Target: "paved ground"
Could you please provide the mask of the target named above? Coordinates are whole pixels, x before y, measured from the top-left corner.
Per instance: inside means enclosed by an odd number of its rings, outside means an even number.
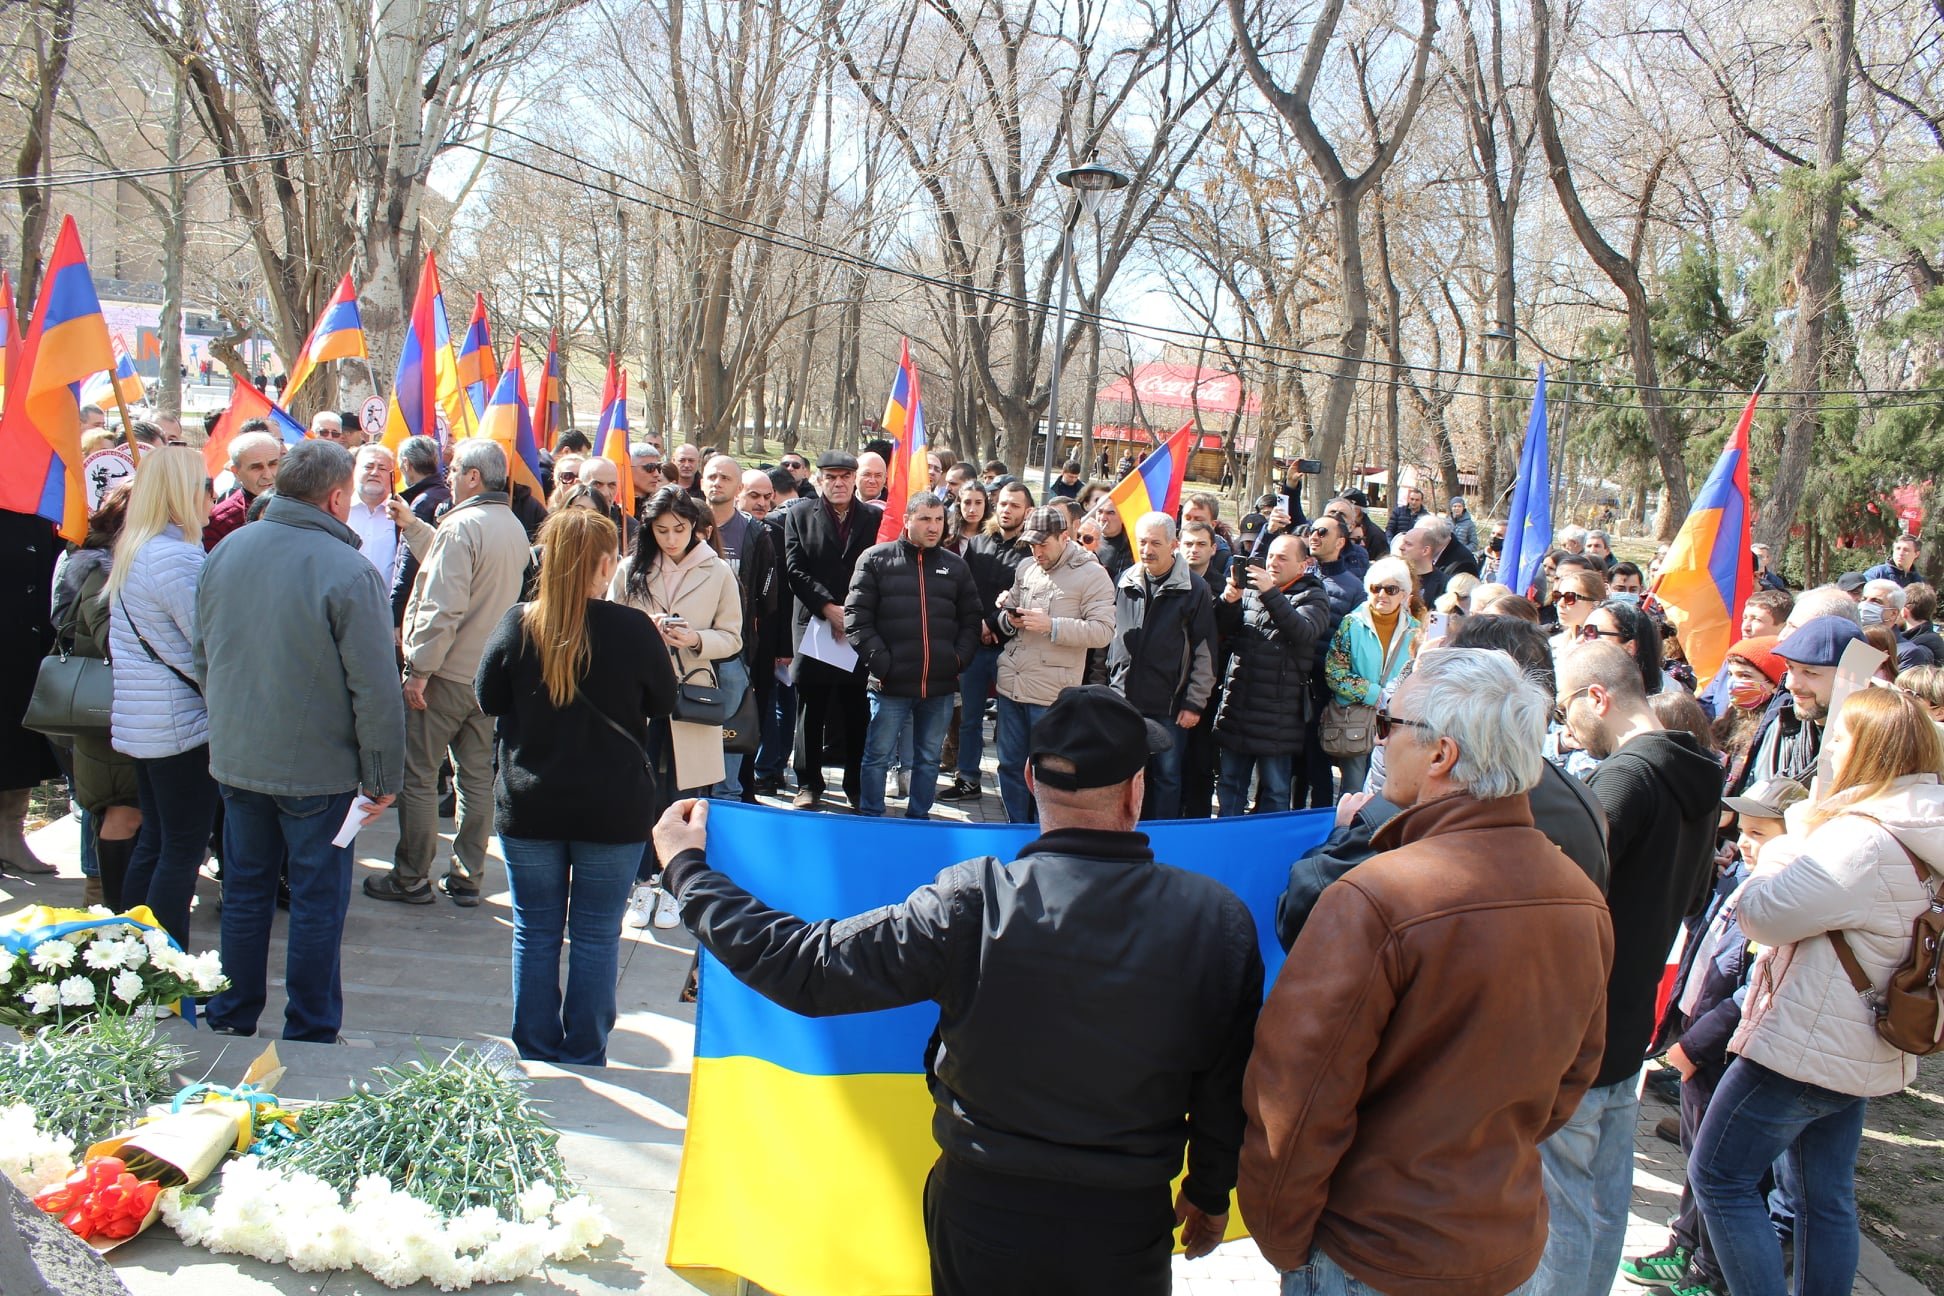
[[[619,994],[620,1015],[605,1071],[528,1066],[561,1131],[566,1159],[617,1225],[617,1238],[588,1261],[552,1269],[508,1288],[523,1293],[694,1293],[700,1284],[662,1266],[683,1133],[693,1038],[693,1009],[676,1001],[694,945],[679,931],[625,933]],[[287,1097],[333,1097],[379,1062],[408,1059],[461,1041],[504,1040],[510,1017],[510,910],[502,872],[488,880],[484,905],[469,912],[443,901],[428,908],[376,902],[354,892],[345,939],[346,1048],[281,1045],[291,1071],[281,1089]],[[376,1293],[388,1290],[361,1273],[317,1275],[184,1247],[161,1226],[115,1253],[115,1265],[136,1296],[263,1296],[269,1293]],[[1678,1149],[1654,1137],[1654,1124],[1670,1110],[1649,1098],[1641,1119],[1629,1252],[1658,1248],[1678,1197],[1683,1161]],[[1176,1291],[1187,1296],[1271,1296],[1279,1289],[1273,1270],[1245,1240],[1192,1264],[1176,1259]],[[0,876],[0,905],[80,903],[76,824],[65,819],[34,836],[36,851],[61,867],[61,876],[41,881]],[[262,1045],[182,1032],[217,1081],[236,1079]],[[1863,1273],[1854,1290],[1869,1296],[1916,1296],[1926,1290],[1898,1272],[1866,1236]],[[360,878],[385,870],[396,838],[389,816],[359,837]],[[939,803],[938,816],[990,821],[1003,819],[988,761],[985,797],[968,808]],[[215,940],[217,883],[206,879],[200,889],[193,944],[208,948]],[[271,1001],[263,1021],[273,1034],[282,1010],[281,921],[272,954]],[[734,1293],[734,1283],[704,1291]],[[1615,1292],[1642,1290],[1617,1282]]]

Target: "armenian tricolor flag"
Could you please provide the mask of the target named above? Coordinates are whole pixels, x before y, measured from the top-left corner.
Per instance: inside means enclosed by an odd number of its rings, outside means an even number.
[[[14,367],[19,358],[21,341],[11,280],[5,269],[0,271],[0,399],[11,381]]]
[[[1151,453],[1111,490],[1107,500],[1122,516],[1128,537],[1134,536],[1139,518],[1151,512],[1160,512],[1173,516],[1178,510],[1195,434],[1192,418]]]
[[[1651,592],[1665,610],[1679,637],[1686,657],[1703,688],[1719,671],[1729,648],[1738,637],[1744,605],[1755,584],[1750,552],[1751,503],[1749,479],[1749,437],[1760,389],[1751,396],[1732,435],[1694,501]]]
[[[477,416],[482,414],[497,382],[498,366],[491,342],[489,326],[483,294],[476,292],[472,316],[457,355],[457,376]]]
[[[66,540],[78,543],[87,535],[88,507],[82,469],[79,385],[92,375],[114,367],[112,344],[72,216],[63,219],[43,280],[40,297],[5,394],[4,412],[0,412],[0,509],[46,517]]]
[[[616,501],[625,515],[632,516],[636,507],[628,433],[627,402],[627,372],[617,368],[616,358],[611,352],[603,391],[601,411],[593,444],[594,455],[612,461],[618,470],[619,486]]]
[[[551,450],[563,430],[560,425],[561,383],[556,334],[550,334],[545,366],[542,371],[533,417],[535,439],[539,446]]]
[[[496,389],[481,417],[479,434],[497,442],[508,457],[510,485],[526,484],[537,498],[544,500],[539,474],[538,450],[520,358],[520,343],[517,335],[506,367],[499,377]]]
[[[927,442],[917,371],[910,360],[909,343],[906,338],[901,345],[900,361],[881,424],[881,434],[892,441],[894,445],[883,502],[883,511],[877,540],[883,542],[898,538],[902,534],[908,501],[922,477],[914,471],[914,465],[923,465]]]
[[[444,305],[442,292],[435,288],[435,304],[433,316],[435,335],[434,361],[435,393],[439,410],[445,417],[448,436],[455,439],[476,435],[478,428],[478,412],[472,407],[458,369],[455,347],[449,331],[449,321]]]
[[[229,444],[245,423],[256,418],[265,419],[287,447],[301,442],[308,436],[305,427],[240,374],[235,377],[230,404],[212,428],[203,448],[206,472],[212,479],[227,469]]]
[[[350,358],[364,359],[368,356],[355,287],[348,271],[320,314],[306,340],[291,362],[282,396],[286,404],[293,402],[304,383],[320,365],[334,360]]]
[[[125,403],[141,403],[147,399],[146,384],[136,368],[134,360],[124,340],[118,332],[111,335],[111,345],[114,358],[113,381]]]
[[[934,1003],[853,1015],[807,1018],[762,998],[704,953],[686,1131],[667,1260],[670,1268],[725,1271],[791,1296],[906,1296],[931,1290],[921,1205],[925,1177],[939,1153],[930,1133],[934,1105],[926,1083],[924,1056],[939,1014]],[[988,856],[1009,859],[1038,832],[1032,825],[996,825],[804,816],[770,808],[717,801],[709,812],[709,858],[764,901],[811,920],[844,917],[902,900],[950,862]],[[1254,915],[1269,987],[1285,958],[1275,938],[1274,906],[1287,885],[1287,862],[1324,840],[1333,827],[1331,812],[1323,810],[1209,820],[1144,822],[1157,859],[1214,877],[1235,891]],[[1240,1212],[1231,1211],[1230,1236],[1243,1234]],[[790,851],[773,850],[779,832],[790,834]]]
[[[400,445],[410,436],[423,435],[442,441],[438,417],[444,411],[449,431],[462,436],[472,423],[469,417],[463,423],[454,417],[455,411],[446,408],[447,387],[455,395],[459,393],[456,361],[452,353],[435,256],[428,253],[421,273],[407,327],[388,408],[383,443],[396,456]]]

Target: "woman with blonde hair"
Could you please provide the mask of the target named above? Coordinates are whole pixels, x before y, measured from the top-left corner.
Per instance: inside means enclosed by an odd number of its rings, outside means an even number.
[[[209,771],[207,710],[195,671],[196,595],[205,555],[200,540],[211,506],[201,453],[186,447],[160,447],[142,456],[101,595],[113,663],[112,748],[134,760],[141,823],[123,880],[122,901],[127,907],[146,904],[169,934],[186,947],[197,876],[204,860],[219,804],[217,786]]]
[[[603,599],[616,570],[616,527],[603,513],[568,507],[548,517],[539,534],[544,558],[533,599],[509,609],[484,651],[474,683],[481,711],[496,717],[495,825],[505,854],[513,912],[513,1042],[523,1058],[573,1065],[604,1065],[607,1036],[616,1017],[615,989],[622,918],[663,791],[657,788],[646,758],[649,723],[671,708],[676,684],[672,665],[657,628],[635,610]],[[563,937],[570,947],[564,997],[559,966]]]
[[[1421,623],[1405,604],[1413,588],[1412,573],[1402,558],[1388,557],[1374,561],[1363,577],[1368,598],[1345,616],[1328,648],[1323,677],[1334,701],[1343,707],[1376,707],[1410,662],[1416,650]],[[1341,774],[1341,787],[1345,792],[1362,790],[1369,772],[1370,750],[1360,754],[1328,758]]]
[[[1737,902],[1743,933],[1759,945],[1740,1024],[1727,1048],[1734,1055],[1696,1136],[1688,1174],[1728,1289],[1739,1294],[1786,1292],[1781,1249],[1760,1186],[1777,1157],[1786,1156],[1800,1190],[1795,1223],[1795,1291],[1810,1296],[1850,1291],[1859,1251],[1854,1182],[1867,1099],[1899,1092],[1917,1078],[1916,1059],[1878,1036],[1874,1011],[1844,968],[1843,949],[1878,994],[1910,954],[1914,920],[1933,903],[1944,867],[1944,743],[1923,702],[1896,687],[1865,687],[1850,694],[1824,736],[1834,773],[1823,799],[1788,811],[1789,835],[1766,845]]]
[[[647,614],[659,632],[679,681],[716,684],[718,664],[734,659],[740,667],[743,613],[738,577],[706,539],[713,518],[704,505],[679,486],[667,486],[652,496],[643,510],[635,548],[613,574],[608,597]],[[677,797],[704,796],[725,774],[722,724],[658,719],[651,729],[650,752],[667,771],[663,806]],[[671,895],[656,900],[648,883],[656,869],[651,848],[642,855],[642,884],[630,902],[629,925],[646,926],[651,905],[655,924],[667,929],[680,921]]]

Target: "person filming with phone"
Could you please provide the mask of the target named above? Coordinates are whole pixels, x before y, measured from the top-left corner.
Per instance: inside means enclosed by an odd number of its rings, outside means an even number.
[[[1255,809],[1265,812],[1289,809],[1293,767],[1303,750],[1311,703],[1310,679],[1317,660],[1328,640],[1332,618],[1328,595],[1304,536],[1293,530],[1272,540],[1266,558],[1237,558],[1216,607],[1216,622],[1232,650],[1223,698],[1214,723],[1220,763],[1218,790],[1219,815],[1226,817],[1246,812],[1257,768],[1262,771],[1264,799]]]

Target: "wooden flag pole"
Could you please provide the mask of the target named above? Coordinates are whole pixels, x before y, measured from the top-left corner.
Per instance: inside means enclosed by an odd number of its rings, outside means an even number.
[[[135,465],[139,470],[139,450],[129,411],[120,389],[119,381],[111,369],[110,374],[110,384],[123,428],[125,441]]]

